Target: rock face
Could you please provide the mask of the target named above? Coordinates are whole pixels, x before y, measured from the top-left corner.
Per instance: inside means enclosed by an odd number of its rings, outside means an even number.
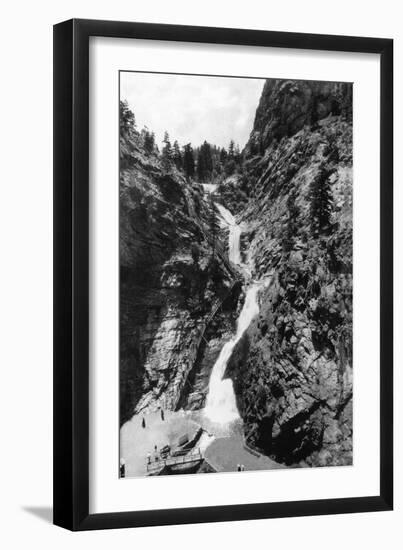
[[[351,84],[270,80],[265,84],[249,143],[245,149],[243,189],[249,196],[247,207],[239,216],[246,230],[243,239],[254,277],[260,279],[271,274],[271,284],[262,291],[260,314],[238,344],[227,369],[227,375],[232,377],[248,443],[280,462],[290,465],[343,465],[352,463],[352,118],[352,88]]]
[[[174,410],[180,399],[188,375],[197,355],[202,332],[209,317],[217,304],[229,294],[234,276],[224,255],[211,246],[211,206],[204,200],[202,186],[190,183],[172,166],[164,167],[157,154],[146,152],[139,134],[132,129],[121,134],[120,221],[120,382],[121,424],[136,412],[155,409],[159,406]]]
[[[258,150],[262,152],[274,141],[279,141],[285,137],[290,137],[306,126],[314,124],[319,120],[331,115],[338,116],[342,114],[351,118],[352,112],[352,86],[348,83],[338,83],[314,81],[303,81],[271,79],[266,81],[260,102],[256,112],[254,126],[249,143],[246,148],[248,152],[252,154]]]
[[[236,322],[238,314],[237,309],[237,305],[241,301],[240,296],[241,285],[239,284],[234,289],[230,296],[224,301],[222,306],[208,326],[201,341],[196,359],[193,364],[193,368],[189,373],[178,407],[187,410],[198,410],[204,408],[209,388],[210,377],[212,369],[225,343],[231,339],[236,327]]]
[[[352,135],[352,85],[344,83],[268,80],[263,90],[250,139],[243,152],[243,167],[219,186],[213,197],[228,206],[242,229],[241,242],[246,286],[251,279],[267,281],[259,294],[260,311],[235,348],[225,371],[233,380],[247,443],[280,463],[293,466],[347,465],[352,463]],[[225,230],[219,235],[212,202],[205,199],[202,186],[188,181],[173,165],[165,166],[158,154],[146,151],[141,136],[133,130],[121,133],[120,226],[120,383],[121,422],[140,412],[162,407],[173,411],[179,407],[198,409],[204,406],[211,369],[224,342],[233,334],[240,299],[239,271],[228,262]]]

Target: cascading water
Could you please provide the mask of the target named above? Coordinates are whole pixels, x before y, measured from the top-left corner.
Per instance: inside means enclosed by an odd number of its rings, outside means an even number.
[[[231,212],[221,205],[217,203],[215,203],[225,223],[229,229],[229,257],[230,261],[237,265],[241,265],[240,244],[241,228],[240,228]]]
[[[208,195],[214,193],[217,189],[218,186],[219,185],[210,183],[211,184],[203,183],[202,185],[205,193]]]
[[[206,416],[212,421],[216,423],[227,423],[239,418],[239,413],[237,408],[235,395],[233,387],[233,383],[231,379],[223,379],[228,361],[236,344],[241,338],[253,319],[259,312],[259,307],[257,297],[260,286],[258,283],[248,288],[243,308],[237,322],[237,329],[235,337],[225,344],[214,366],[211,374],[205,410]]]
[[[258,296],[260,284],[254,284],[248,288],[246,295],[245,302],[237,322],[237,328],[235,336],[228,342],[224,345],[218,358],[213,367],[209,384],[209,390],[206,401],[205,414],[210,420],[216,423],[225,424],[233,421],[239,419],[239,413],[237,407],[233,384],[231,379],[223,379],[228,361],[236,344],[241,338],[255,316],[259,313]],[[225,223],[229,228],[229,260],[238,265],[241,265],[240,244],[240,240],[241,230],[234,217],[226,208],[217,203],[217,207]]]

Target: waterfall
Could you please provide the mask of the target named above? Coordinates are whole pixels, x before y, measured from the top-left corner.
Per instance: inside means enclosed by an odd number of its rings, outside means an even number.
[[[204,183],[202,184],[204,191],[207,195],[213,193],[217,190],[218,185],[210,183],[211,184]]]
[[[240,248],[240,242],[241,230],[239,225],[234,225],[229,227],[229,260],[238,265],[242,264],[241,263]]]
[[[233,383],[231,379],[223,379],[227,364],[232,354],[233,349],[255,316],[259,313],[258,296],[260,284],[254,284],[248,288],[244,304],[237,322],[237,328],[235,336],[228,342],[223,347],[218,358],[213,367],[210,378],[205,410],[205,415],[213,422],[222,424],[230,422],[239,418],[239,414],[236,403],[236,399],[233,387]],[[238,265],[241,265],[240,246],[241,227],[236,223],[235,218],[226,208],[217,203],[217,207],[223,220],[229,228],[229,257],[232,262]]]
[[[228,210],[220,204],[216,203],[217,208],[226,225],[228,226],[229,230],[229,260],[237,265],[241,265],[240,244],[241,228],[236,222],[234,217],[229,210]]]
[[[223,380],[227,364],[234,348],[253,319],[259,312],[259,307],[257,298],[260,285],[255,283],[247,291],[245,302],[237,322],[237,328],[235,336],[228,342],[224,345],[211,373],[205,411],[206,416],[212,421],[218,423],[227,423],[239,418],[239,413],[236,404],[236,400],[232,380],[228,378]]]

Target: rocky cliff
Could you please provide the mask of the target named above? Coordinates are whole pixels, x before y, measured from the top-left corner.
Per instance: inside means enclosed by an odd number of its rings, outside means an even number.
[[[120,386],[121,424],[137,412],[155,409],[159,406],[174,410],[183,394],[186,381],[198,354],[202,331],[216,305],[230,293],[235,275],[224,254],[218,249],[219,235],[211,239],[212,227],[215,223],[212,205],[205,200],[201,186],[189,182],[173,165],[165,166],[157,154],[146,150],[141,135],[131,126],[121,128],[120,217]]]
[[[250,198],[238,218],[245,229],[242,240],[255,279],[267,278],[270,283],[262,292],[260,313],[238,345],[229,364],[227,375],[233,378],[247,441],[279,462],[291,465],[343,465],[352,463],[352,84],[270,80],[265,85],[257,111],[253,131],[244,152],[245,157],[241,188]]]

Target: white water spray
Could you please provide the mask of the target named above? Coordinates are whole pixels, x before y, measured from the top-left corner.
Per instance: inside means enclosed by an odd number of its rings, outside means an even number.
[[[218,186],[219,185],[210,183],[211,184],[203,183],[202,185],[205,193],[208,194],[214,193],[217,189]]]
[[[209,384],[209,390],[206,403],[205,414],[213,422],[222,424],[230,422],[239,418],[239,413],[236,405],[236,401],[232,379],[223,379],[228,361],[236,344],[241,338],[253,319],[259,312],[259,307],[257,298],[260,285],[255,283],[247,291],[245,302],[240,315],[238,319],[236,335],[228,342],[224,345],[212,371]]]
[[[237,328],[235,336],[228,342],[224,345],[218,358],[214,365],[211,373],[205,411],[206,416],[213,422],[222,424],[231,422],[239,418],[239,413],[237,408],[235,395],[233,387],[233,383],[231,379],[223,379],[227,364],[232,354],[233,349],[255,316],[259,313],[258,292],[261,284],[254,284],[248,288],[246,295],[245,302],[237,322]],[[234,217],[226,208],[219,204],[216,204],[221,216],[225,223],[229,228],[229,257],[230,261],[241,266],[240,243],[241,229]]]
[[[229,260],[237,265],[241,265],[240,244],[241,228],[236,222],[234,217],[229,210],[228,210],[220,204],[216,203],[217,208],[226,225],[228,226],[229,230]]]

